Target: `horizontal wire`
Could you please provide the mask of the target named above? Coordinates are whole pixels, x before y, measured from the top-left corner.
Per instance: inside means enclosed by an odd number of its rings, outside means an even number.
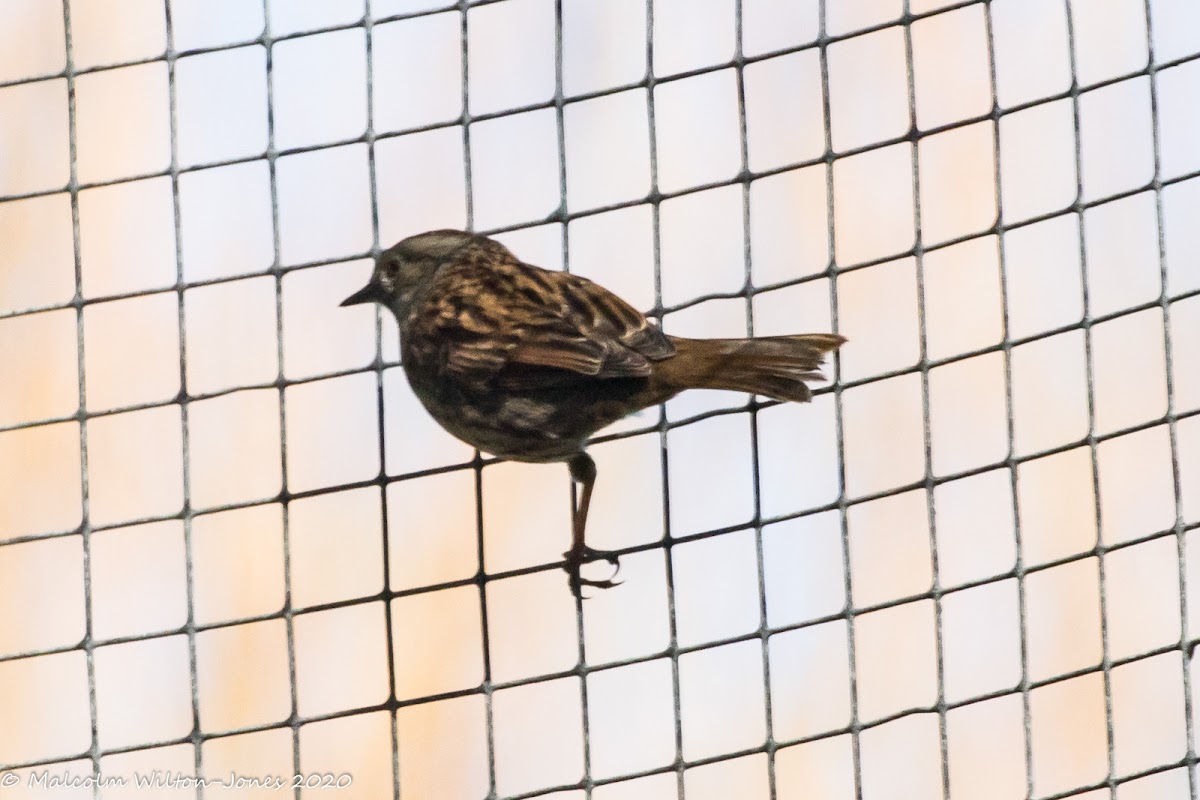
[[[277,149],[271,148],[249,155],[200,163],[176,168],[151,171],[99,181],[70,183],[54,188],[0,196],[0,204],[64,193],[115,186],[153,178],[184,174],[219,167],[245,164],[268,158],[278,158],[373,142],[514,116],[534,111],[554,109],[559,101],[551,99],[502,110],[473,114],[468,111],[453,119],[382,133],[365,131],[357,136],[317,144]],[[879,140],[842,151],[833,151],[784,166],[758,171],[748,171],[750,177],[736,176],[729,179],[662,193],[656,199],[670,199],[801,168],[823,164],[948,132],[1063,100],[1200,59],[1199,52],[1084,85],[1073,84],[1066,90],[1007,107],[995,107],[987,112],[926,129],[918,129],[915,125],[903,135]],[[760,55],[744,57],[663,77],[647,77],[611,88],[568,96],[560,102],[566,106],[633,90],[672,83],[690,78],[738,68],[761,61],[806,51],[887,28],[901,27],[896,21],[842,36],[836,36]],[[555,213],[545,218],[496,228],[489,232],[503,232],[535,226],[551,221],[565,221],[615,210],[646,202],[645,198],[567,213]],[[969,0],[956,6],[911,16],[915,20],[947,13],[971,5],[985,4],[991,0]],[[134,63],[165,63],[180,56],[172,55]],[[271,39],[263,42],[277,43],[281,39]],[[487,0],[493,3],[509,0]]]
[[[941,475],[921,477],[901,485],[849,498],[845,496],[826,504],[762,519],[762,524],[770,524],[882,499],[925,487],[930,480],[936,486],[1002,468],[1009,468],[1095,443],[1100,443],[1170,423],[1200,416],[1200,407],[1137,423],[1106,433],[1083,437],[1028,453]],[[149,515],[127,520],[91,525],[90,530],[97,532],[152,523],[183,519],[185,515],[202,516],[327,495],[360,488],[379,487],[430,476],[472,469],[476,467],[509,462],[502,458],[480,456],[479,459],[404,473],[298,491],[284,491],[270,497],[197,509],[187,508],[171,514]],[[708,411],[679,421],[662,423],[669,429],[685,427],[713,418],[750,412],[749,405]],[[10,537],[0,542],[0,548],[15,545],[79,534],[80,526],[69,529]],[[660,428],[654,427],[613,434],[591,441],[596,444],[656,433]],[[743,529],[752,522],[712,530],[699,535],[710,535]],[[777,400],[757,403],[759,408],[781,405]],[[914,374],[920,369],[915,367],[900,374]]]
[[[941,251],[980,238],[1007,233],[1060,217],[1081,212],[1150,191],[1155,191],[1200,177],[1200,168],[1165,180],[1153,180],[1142,185],[1086,201],[1077,201],[1057,209],[1009,223],[996,222],[988,227],[934,243],[916,243],[907,249],[840,266],[833,256],[825,269],[787,280],[744,287],[736,291],[709,293],[671,305],[660,305],[646,311],[649,316],[661,317],[716,299],[736,299],[795,286],[912,257],[919,251],[925,254]],[[0,321],[52,311],[83,308],[88,306],[155,295],[187,289],[221,285],[264,276],[275,276],[308,269],[374,258],[378,255],[378,248],[288,265],[273,265],[258,271],[164,285],[137,291],[90,297],[78,296],[69,301],[0,312]],[[554,222],[564,223],[598,214],[648,205],[713,189],[742,185],[756,180],[821,164],[825,160],[817,159],[762,171],[665,194],[658,198],[648,195],[637,199],[572,213],[555,213],[544,219],[480,231],[486,236],[530,229]],[[1178,300],[1195,294],[1191,292],[1170,299]],[[906,141],[902,137],[893,143]]]
[[[653,661],[660,658],[691,653],[805,629],[926,600],[936,600],[984,586],[1020,578],[1176,536],[1178,528],[1172,527],[1109,544],[1099,543],[1087,550],[944,587],[911,594],[876,603],[857,606],[850,604],[835,612],[781,625],[771,626],[765,622],[756,630],[699,644],[664,648],[649,654],[593,665],[582,661],[569,669],[505,683],[495,683],[493,688],[508,688]],[[470,586],[480,586],[512,578],[561,570],[565,562],[548,562],[493,572],[478,571],[470,577],[400,589],[379,591],[373,594],[305,606],[294,605],[271,612],[250,616],[117,637],[89,639],[62,646],[0,655],[0,663],[75,652],[82,649],[165,639],[195,631],[199,633],[294,617],[306,616],[333,610],[364,606]],[[775,524],[772,519],[760,522],[671,537],[671,546],[705,540],[722,535]],[[615,549],[613,553],[622,556],[663,550],[664,541],[656,541]],[[1176,649],[1190,649],[1200,641],[1184,637],[1178,643],[1148,651],[1141,656],[1147,657]],[[1179,526],[1182,532],[1200,529],[1198,522]],[[460,690],[464,694],[479,693],[482,689],[478,687]],[[444,697],[438,694],[422,698],[427,703]]]
[[[590,674],[757,639],[759,634],[755,633],[699,646],[685,647],[603,665],[565,670],[539,676],[444,692],[431,695],[354,707],[315,715],[217,731],[193,733],[162,740],[98,750],[100,758],[192,742],[195,738],[204,742],[271,730],[284,730],[348,717],[388,711],[479,695],[485,691],[500,691],[572,677],[583,678]],[[874,729],[903,718],[923,714],[936,714],[941,706],[950,711],[1001,698],[1021,694],[1021,686],[1015,685],[963,699],[925,706],[910,707],[873,719],[806,736],[767,742],[760,746],[601,779],[592,779],[596,786],[716,763]],[[1099,663],[1028,683],[1032,690],[1053,686],[1090,675],[1101,674],[1105,667]],[[1171,644],[1106,662],[1113,668],[1125,666],[1182,650],[1185,644]],[[50,758],[0,765],[4,771],[31,769],[89,757],[89,750]],[[1117,778],[1118,784],[1187,764],[1194,765],[1199,760],[1193,753],[1181,759]],[[580,783],[550,787],[512,796],[508,800],[522,800],[569,789],[583,788]],[[1068,797],[1107,785],[1107,780],[1084,788],[1075,788],[1059,794],[1044,796],[1043,800]]]
[[[370,364],[297,378],[279,377],[271,381],[237,385],[211,391],[192,394],[178,393],[172,397],[93,411],[80,411],[60,416],[0,425],[0,434],[75,421],[80,422],[132,412],[165,408],[182,403],[190,403],[224,397],[237,393],[287,388],[400,367],[402,362],[376,359]],[[1096,315],[1025,336],[1001,341],[994,344],[935,359],[920,359],[915,364],[839,383],[843,390],[857,388],[1007,350],[1075,331],[1085,330],[1103,323],[1161,308],[1163,303],[1172,304],[1200,297],[1200,287],[1169,296],[1162,294],[1157,298],[1101,315]],[[748,406],[696,415],[669,422],[667,427],[683,427],[721,413],[749,410]],[[652,432],[657,426],[634,431],[602,435],[591,440],[596,443]],[[737,299],[747,296],[743,294],[707,296],[697,301],[689,301],[688,306],[711,299]],[[774,286],[749,292],[752,297],[788,288]],[[765,399],[757,402],[756,409],[780,405],[779,401]],[[813,389],[814,397],[833,391],[832,386]],[[822,273],[801,280],[818,280],[827,277]],[[843,272],[860,269],[855,267],[838,271]]]
[[[940,586],[936,580],[927,591],[864,606],[854,606],[849,596],[839,612],[771,628],[763,611],[758,629],[743,634],[696,644],[680,645],[672,634],[670,646],[655,652],[600,664],[588,664],[580,626],[579,662],[570,669],[508,681],[486,680],[478,686],[400,700],[394,693],[386,702],[302,718],[294,709],[287,720],[222,731],[202,731],[200,719],[193,713],[193,729],[187,735],[168,740],[101,750],[96,740],[83,753],[1,766],[0,770],[33,769],[80,758],[96,760],[103,756],[137,752],[174,744],[194,744],[254,732],[283,729],[295,732],[303,725],[357,715],[386,711],[394,715],[397,709],[482,694],[490,698],[493,692],[569,677],[584,679],[590,674],[667,658],[677,664],[680,656],[729,645],[758,640],[765,649],[770,637],[825,624],[852,620],[858,616],[920,601],[939,600],[956,593],[1008,580],[1021,580],[1030,575],[1169,537],[1182,537],[1187,532],[1200,529],[1200,521],[1184,523],[1180,509],[1181,498],[1176,498],[1177,518],[1169,528],[1114,543],[1097,542],[1091,549],[1030,566],[1019,561],[1005,572],[950,586]],[[628,91],[647,90],[650,113],[653,120],[654,93],[658,86],[730,69],[740,72],[748,65],[808,50],[823,52],[831,45],[875,32],[901,27],[908,29],[916,21],[975,6],[990,7],[990,0],[966,0],[918,14],[904,12],[898,19],[837,35],[822,35],[801,45],[748,56],[738,53],[729,61],[664,76],[655,76],[652,58],[647,59],[646,73],[639,81],[575,95],[564,95],[560,84],[553,99],[498,111],[472,114],[466,101],[461,115],[451,120],[376,134],[370,121],[372,109],[367,108],[367,129],[357,137],[301,147],[278,149],[272,146],[254,155],[202,163],[102,181],[82,182],[73,179],[61,188],[0,196],[0,208],[5,203],[65,193],[77,198],[79,192],[165,176],[177,180],[181,174],[265,160],[272,165],[279,158],[358,144],[373,148],[376,142],[419,133],[463,127],[465,142],[467,125],[553,108],[559,116],[560,147],[565,147],[561,134],[563,107]],[[656,188],[640,198],[577,211],[567,211],[565,173],[559,176],[563,188],[560,209],[542,219],[514,224],[480,232],[501,234],[555,222],[564,224],[605,213],[649,204],[656,212],[663,202],[718,188],[749,185],[756,180],[822,165],[828,169],[838,160],[906,143],[915,144],[939,134],[991,121],[994,126],[1010,115],[1066,99],[1077,101],[1081,95],[1139,77],[1155,77],[1158,72],[1200,60],[1199,53],[1155,64],[1152,54],[1145,68],[1086,85],[1079,84],[1072,67],[1072,84],[1062,92],[1002,108],[993,96],[993,107],[986,113],[923,130],[917,128],[914,121],[904,135],[837,152],[828,145],[822,155],[758,172],[748,169],[745,154],[745,124],[742,120],[742,168],[731,178],[663,193]],[[950,702],[941,697],[933,705],[908,708],[864,722],[853,717],[845,727],[800,738],[776,741],[769,733],[764,745],[700,759],[685,760],[677,744],[675,759],[670,765],[596,780],[586,766],[581,781],[514,795],[510,800],[540,797],[559,791],[582,789],[590,797],[591,789],[635,778],[677,772],[681,782],[683,770],[763,753],[771,758],[778,750],[843,735],[854,735],[912,715],[935,714],[944,721],[947,712],[996,698],[1018,695],[1088,675],[1107,675],[1113,668],[1180,651],[1186,657],[1200,639],[1189,639],[1183,630],[1179,641],[1113,660],[1106,652],[1098,664],[1034,681],[1023,677],[1028,665],[1022,662],[1023,680],[1016,685]],[[668,523],[661,539],[617,550],[620,555],[660,551],[669,563],[674,546],[748,529],[760,530],[769,525],[831,511],[844,511],[856,505],[922,489],[930,493],[928,508],[933,513],[932,489],[946,483],[1005,468],[1015,473],[1022,464],[1085,446],[1094,452],[1100,443],[1163,425],[1174,426],[1177,422],[1200,415],[1200,408],[1177,412],[1169,402],[1166,415],[1102,434],[1091,433],[1078,439],[1019,456],[1014,453],[1011,442],[1007,458],[952,473],[934,476],[927,453],[925,474],[917,480],[853,498],[847,495],[843,484],[835,501],[818,506],[767,517],[756,511],[751,521],[687,534],[672,534]],[[1152,190],[1160,197],[1164,188],[1200,177],[1200,170],[1162,180],[1156,168],[1155,178],[1139,187],[1084,201],[1080,185],[1074,202],[1063,208],[1014,222],[1004,223],[1002,213],[985,229],[930,244],[921,241],[919,217],[914,231],[915,243],[905,251],[839,267],[832,237],[826,270],[762,286],[753,285],[748,261],[745,287],[735,292],[706,294],[669,306],[658,300],[648,314],[659,319],[714,299],[746,299],[819,280],[835,281],[840,275],[906,258],[922,258],[928,254],[983,237],[996,236],[1068,214],[1082,215],[1086,210]],[[560,569],[563,562],[537,564],[487,573],[481,560],[474,574],[453,581],[391,589],[386,581],[382,590],[369,595],[304,606],[293,605],[289,596],[281,609],[264,614],[196,624],[189,607],[189,622],[171,629],[102,639],[88,634],[80,641],[65,646],[0,655],[0,664],[76,652],[92,653],[96,648],[127,643],[153,641],[260,622],[284,620],[290,624],[296,617],[369,604],[387,604],[394,600],[463,586],[478,586],[481,592],[489,582]],[[43,76],[0,81],[0,90],[58,79],[74,80],[80,76],[160,62],[172,67],[179,59],[253,46],[271,47],[286,41],[340,31],[362,29],[367,36],[375,26],[455,11],[463,14],[463,59],[467,49],[465,16],[471,8],[497,4],[507,0],[465,0],[433,9],[376,17],[368,13],[356,21],[279,35],[270,35],[264,19],[264,32],[254,38],[207,47],[179,50],[169,48],[162,55],[77,69],[69,60],[63,71]],[[284,490],[272,497],[196,510],[185,495],[184,507],[177,513],[96,525],[87,520],[70,530],[18,536],[0,542],[0,548],[77,535],[103,536],[105,531],[147,523],[175,520],[191,521],[197,517],[231,510],[258,507],[367,487],[385,488],[393,483],[464,470],[478,470],[503,460],[476,455],[472,460],[388,476],[385,464],[375,478],[301,491]],[[1074,331],[1090,331],[1093,326],[1153,309],[1169,309],[1170,305],[1200,296],[1200,288],[1169,296],[1165,283],[1156,299],[1103,315],[1084,314],[1082,320],[1019,338],[1004,337],[994,344],[938,359],[929,359],[922,326],[922,356],[917,363],[874,375],[836,383],[815,393],[833,395],[840,402],[842,392],[903,376],[926,375],[931,369],[994,353],[1010,354],[1013,348]],[[400,364],[383,359],[378,350],[371,364],[298,378],[285,378],[282,369],[274,381],[191,394],[182,390],[170,398],[97,411],[79,410],[71,415],[26,421],[0,426],[0,434],[72,422],[82,422],[125,413],[187,404],[249,391],[277,390],[281,396],[290,387],[360,374],[377,373]],[[172,285],[104,297],[82,297],[82,285],[77,282],[75,298],[65,303],[1,312],[0,321],[72,308],[79,312],[92,305],[216,285],[270,275],[278,282],[290,272],[375,257],[379,249],[378,241],[370,250],[357,254],[283,266],[276,247],[276,261],[264,271],[185,282],[181,260],[178,281]],[[780,403],[753,399],[743,405],[718,409],[670,421],[661,410],[657,424],[595,437],[591,443],[602,443],[657,433],[665,440],[669,430],[732,414],[755,414]],[[1103,781],[1036,798],[1040,800],[1062,800],[1099,788],[1120,786],[1130,781],[1198,763],[1196,755],[1190,752],[1182,759],[1126,775],[1109,774]],[[923,403],[927,441],[932,422],[926,397]],[[489,749],[488,760],[492,778],[491,798],[495,798],[493,753]],[[680,700],[676,692],[674,710],[677,726],[681,716]],[[1090,368],[1086,387],[1090,398],[1094,392]],[[1078,158],[1080,127],[1077,120],[1074,131]],[[276,321],[278,336],[283,337],[282,313]],[[469,205],[472,191],[468,173],[465,190]],[[1109,736],[1108,753],[1111,768],[1114,744]],[[826,113],[823,120],[828,143],[830,122]],[[839,456],[843,455],[844,442],[838,437]],[[561,35],[555,44],[561,60]],[[281,445],[286,444],[286,432],[281,430]],[[993,143],[998,160],[999,137]],[[760,567],[760,589],[766,584]],[[78,321],[82,346],[83,320]],[[463,71],[464,95],[468,75]],[[656,276],[660,268],[656,249]],[[1100,501],[1097,476],[1096,503]],[[832,214],[827,222],[833,232]],[[748,228],[748,208],[744,220]],[[399,797],[398,783],[393,789]]]

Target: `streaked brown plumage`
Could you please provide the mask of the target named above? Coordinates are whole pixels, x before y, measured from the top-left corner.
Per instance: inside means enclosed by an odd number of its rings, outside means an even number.
[[[608,290],[584,278],[524,264],[499,242],[461,231],[438,230],[407,238],[381,254],[369,283],[341,305],[375,301],[387,306],[399,321],[403,366],[415,393],[432,416],[452,434],[478,449],[509,459],[533,462],[565,461],[583,490],[573,520],[573,547],[564,555],[572,589],[578,595],[582,585],[606,587],[615,583],[581,578],[581,564],[601,558],[617,566],[615,555],[586,547],[584,540],[587,512],[596,471],[594,463],[584,450],[588,438],[598,430],[635,411],[662,403],[687,388],[740,390],[786,401],[808,402],[812,396],[806,381],[823,379],[817,370],[826,355],[846,341],[833,333],[755,338],[699,340],[668,336],[642,314]]]

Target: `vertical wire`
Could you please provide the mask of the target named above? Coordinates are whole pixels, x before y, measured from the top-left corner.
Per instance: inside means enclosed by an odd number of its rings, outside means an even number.
[[[393,593],[391,569],[386,444],[383,338],[383,322],[385,310],[380,304],[374,304],[374,360],[377,425],[379,470],[377,478],[380,503],[381,535],[381,554],[384,576],[383,595],[389,694],[388,703],[391,751],[392,795],[394,800],[400,800],[400,777],[398,703],[393,613],[392,609]],[[376,136],[374,124],[374,18],[370,0],[364,0],[363,22],[366,64],[366,125],[365,136],[368,164],[368,184],[372,239],[371,252],[375,257],[380,250],[380,231],[376,150]]]
[[[1015,455],[1015,425],[1012,372],[1012,352],[1005,238],[1001,232],[1004,226],[1000,125],[1001,111],[999,102],[994,27],[989,5],[984,15],[989,71],[989,84],[993,133],[993,179],[995,196],[997,228],[996,239],[1001,315],[1002,352],[1003,358],[1007,453],[1004,461],[1009,474],[1010,501],[1013,513],[1014,561],[1013,573],[1017,583],[1019,648],[1021,676],[1018,686],[1022,702],[1023,752],[1025,772],[1026,796],[1033,797],[1032,722],[1030,699],[1031,681],[1029,672],[1026,576],[1021,529],[1017,462]]]
[[[1184,524],[1182,486],[1175,400],[1172,340],[1170,322],[1171,304],[1166,252],[1160,135],[1161,135],[1157,88],[1158,70],[1154,48],[1154,24],[1151,0],[1143,0],[1146,29],[1147,65],[1149,83],[1154,173],[1152,183],[1155,205],[1160,285],[1159,303],[1162,315],[1167,406],[1166,417],[1170,451],[1175,510],[1174,529],[1176,548],[1180,619],[1180,642],[1184,714],[1186,737],[1186,769],[1190,799],[1198,798],[1197,772],[1191,768],[1195,750],[1195,726],[1190,669],[1192,650],[1188,643],[1189,629],[1187,594],[1186,528]]]
[[[290,713],[287,722],[291,733],[292,767],[295,774],[301,774],[300,733],[294,615],[292,600],[289,525],[289,505],[286,410],[286,391],[283,379],[284,361],[282,319],[282,267],[279,202],[275,132],[273,54],[274,41],[271,33],[270,0],[262,0],[264,27],[261,39],[265,52],[267,131],[268,141],[266,157],[268,167],[271,210],[273,261],[269,272],[274,278],[276,325],[276,347],[280,442],[281,488],[280,492],[284,577],[284,606],[282,612],[285,624],[288,660]],[[293,791],[295,800],[301,800],[302,790],[298,784]]]
[[[97,691],[94,660],[94,627],[91,564],[91,537],[88,434],[86,394],[85,349],[78,171],[77,166],[77,122],[75,76],[70,0],[62,0],[64,29],[65,75],[68,104],[68,135],[69,189],[72,229],[74,292],[72,302],[75,312],[78,397],[78,423],[80,458],[81,518],[80,532],[83,565],[85,630],[82,644],[85,660],[89,713],[90,741],[88,751],[93,776],[100,776],[100,752],[98,730]],[[99,781],[95,780],[92,789],[93,798],[99,800]]]
[[[754,531],[759,622],[758,635],[760,640],[764,702],[765,748],[769,799],[777,800],[775,757],[777,748],[774,733],[773,704],[769,650],[769,631],[765,583],[765,558],[763,538],[761,487],[761,460],[759,442],[759,410],[756,398],[752,395],[747,410],[750,426],[751,464],[753,495],[753,527]],[[754,286],[752,270],[752,242],[748,129],[745,83],[744,28],[744,0],[734,0],[735,52],[734,56],[739,136],[739,179],[741,194],[744,284],[742,290],[745,300],[746,336],[754,336]]]
[[[920,134],[917,122],[915,78],[910,0],[904,0],[902,29],[904,38],[911,166],[914,237],[914,263],[917,293],[917,313],[919,348],[918,366],[921,380],[922,426],[924,473],[923,479],[931,563],[931,591],[934,608],[935,656],[939,756],[943,797],[949,799],[950,791],[946,710],[942,600],[937,544],[932,447],[932,431],[924,261],[925,252],[922,231],[920,176]]]
[[[483,487],[483,458],[476,448],[471,464],[474,477],[474,494],[476,514],[476,543],[478,567],[475,578],[478,587],[481,619],[481,640],[484,677],[482,687],[485,703],[485,728],[489,789],[488,800],[494,800],[497,796],[493,688],[486,588],[488,578],[485,567]],[[459,0],[458,7],[460,11],[462,128],[466,230],[474,230],[474,214],[470,127],[471,123],[469,81],[469,26],[468,13],[471,0]]]
[[[844,608],[847,630],[847,661],[849,674],[850,726],[853,781],[856,800],[863,800],[861,749],[861,723],[858,710],[857,663],[855,636],[855,617],[850,560],[848,513],[849,501],[846,490],[845,431],[843,389],[840,379],[840,352],[833,352],[833,389],[835,412],[835,434],[837,449],[839,493],[837,500],[839,519],[843,573]],[[818,0],[819,25],[818,44],[824,131],[824,155],[826,186],[827,237],[829,252],[827,271],[830,282],[831,326],[833,333],[839,333],[839,305],[837,283],[838,271],[836,253],[835,198],[833,177],[834,155],[832,140],[831,102],[828,57],[827,0]]]
[[[1079,250],[1083,312],[1082,327],[1084,338],[1088,432],[1085,440],[1089,451],[1097,538],[1096,549],[1101,642],[1101,662],[1105,715],[1107,767],[1106,783],[1111,794],[1116,791],[1110,642],[1109,642],[1106,583],[1106,560],[1104,542],[1104,527],[1101,515],[1101,501],[1096,430],[1096,413],[1093,336],[1086,245],[1086,216],[1084,212],[1081,140],[1080,87],[1078,78],[1077,51],[1071,0],[1064,0],[1071,81],[1069,94],[1071,102],[1074,134],[1075,197],[1072,207],[1079,224]]]
[[[86,389],[84,384],[82,266],[76,168],[75,72],[71,47],[70,10],[64,2],[67,67],[71,204],[73,221],[76,296],[72,299],[76,312],[83,523],[81,527],[84,551],[85,633],[83,649],[87,659],[92,740],[90,750],[94,770],[99,772],[100,751],[93,660],[90,535],[92,533],[88,500]],[[1188,526],[1183,524],[1178,440],[1174,405],[1171,336],[1169,321],[1171,303],[1166,271],[1161,164],[1158,136],[1160,136],[1149,0],[1143,0],[1146,16],[1155,172],[1154,180],[1162,289],[1157,304],[1162,307],[1169,407],[1166,416],[1173,462],[1182,634],[1185,715],[1188,735],[1188,763],[1195,761],[1191,754],[1194,738],[1193,712],[1187,698],[1190,697],[1190,653],[1187,647],[1185,536]],[[193,729],[191,733],[196,769],[200,773],[204,737],[199,723],[191,536],[186,358],[178,180],[175,54],[169,7],[167,8],[168,47],[165,57],[169,75],[172,162],[167,174],[172,179],[175,229],[181,387],[178,400],[183,428],[184,510],[182,512],[187,557],[188,620],[182,632],[188,635],[193,705]],[[266,154],[271,178],[272,222],[275,259],[271,272],[276,284],[277,358],[280,366],[277,390],[280,393],[281,456],[284,476],[281,497],[284,521],[285,568],[288,582],[283,617],[288,625],[289,675],[292,695],[292,715],[286,724],[293,730],[293,763],[299,768],[299,726],[286,521],[290,499],[286,480],[286,419],[284,405],[280,232],[276,182],[272,90],[272,43],[264,0],[264,35],[258,40],[267,51],[269,149]],[[1021,633],[1021,687],[1024,708],[1026,782],[1031,797],[1033,785],[1024,577],[1027,576],[1021,546],[1012,397],[1011,347],[1004,236],[997,235],[1003,313],[1003,357],[1005,367],[1005,399],[1007,413],[1008,453],[1005,466],[1010,470]],[[941,662],[940,586],[937,575],[936,533],[934,529],[934,498],[932,497],[931,422],[921,256],[925,248],[920,240],[919,175],[916,147],[913,153],[914,215],[918,242],[915,249],[918,269],[918,312],[921,332],[921,372],[923,385],[927,510],[930,519],[931,554],[934,560],[934,603],[939,653],[938,715],[942,734],[943,793],[948,793],[948,763],[946,754],[946,714]],[[1095,429],[1095,401],[1091,335],[1093,321],[1087,295],[1087,265],[1084,245],[1079,89],[1071,10],[1067,5],[1073,87],[1069,93],[1074,107],[1077,198],[1072,208],[1080,220],[1081,269],[1083,270],[1084,317],[1080,326],[1085,331],[1089,417],[1089,445],[1099,533],[1098,438]],[[752,276],[750,270],[748,140],[745,120],[743,67],[745,60],[741,47],[741,0],[737,2],[737,52],[734,63],[738,85],[742,170],[737,180],[742,185],[746,283],[742,291],[747,304],[747,324],[753,332]],[[835,386],[840,477],[843,485],[839,502],[843,527],[844,570],[848,605],[846,616],[850,627],[851,692],[852,691],[852,744],[854,750],[856,792],[862,794],[858,735],[862,728],[857,716],[856,676],[854,671],[853,621],[848,552],[845,550],[847,533],[841,387]],[[770,716],[769,660],[766,645],[765,594],[757,448],[757,405],[753,401],[749,407],[752,428],[756,540],[759,563],[760,635],[763,638],[764,679],[767,693],[767,752],[773,797],[774,787],[774,744]],[[665,556],[669,590],[672,662],[676,713],[677,786],[682,792],[683,760],[682,760],[682,721],[679,697],[678,644],[675,637],[675,602],[670,558],[669,491],[667,482],[666,426],[660,416],[659,434],[663,451]],[[661,318],[664,311],[661,300],[661,253],[660,253],[659,204],[662,202],[657,186],[656,138],[653,127],[653,0],[647,0],[647,78],[653,189],[650,198],[654,222],[656,313]],[[820,44],[824,106],[828,222],[831,252],[829,266],[835,330],[837,330],[836,259],[835,257],[831,125],[826,50],[824,3],[822,6]],[[1111,670],[1112,660],[1108,650],[1103,545],[1098,545],[1109,773],[1106,782],[1111,791],[1118,783],[1114,769]],[[569,266],[565,195],[565,135],[563,131],[561,0],[556,0],[557,79],[555,106],[559,120],[560,188],[563,202],[559,217],[562,226],[564,266]],[[368,66],[368,128],[367,133],[374,252],[379,249],[378,192],[376,187],[374,135],[372,118],[372,23],[369,12],[363,22]],[[1000,111],[996,88],[996,65],[991,15],[985,14],[992,91],[992,125],[994,134],[994,168],[998,220],[1004,219],[1001,204],[999,119]],[[467,128],[471,119],[466,101],[467,73],[466,10],[469,2],[459,2],[463,29],[463,133],[469,222],[471,219],[470,148]],[[400,796],[393,642],[391,641],[391,613],[387,613],[389,680],[391,684],[394,796]],[[486,600],[483,591],[487,578],[484,568],[482,543],[482,461],[477,454],[474,466],[476,474],[477,525],[479,530],[479,573],[481,604]],[[380,457],[383,465],[383,421],[381,322],[376,318],[377,402],[379,407]],[[904,14],[911,122],[916,137],[914,108],[911,26],[913,19],[907,7]],[[490,667],[487,667],[484,689],[488,707],[488,751],[492,796],[495,796],[494,742],[492,738]],[[587,747],[586,664],[583,652],[582,615],[577,618],[580,639],[580,678],[584,697],[585,748]],[[381,497],[386,518],[386,466],[381,466]],[[488,658],[486,605],[480,605],[484,623],[484,659]],[[585,793],[592,793],[585,752]],[[388,560],[387,519],[384,523],[384,562]],[[385,597],[391,597],[390,577],[385,577]],[[1189,773],[1189,786],[1194,797],[1196,776]],[[1004,229],[999,221],[996,232]]]
[[[203,775],[202,723],[200,714],[195,609],[194,560],[192,537],[193,510],[191,505],[190,476],[189,399],[187,388],[187,348],[186,344],[185,281],[182,251],[178,150],[178,105],[176,75],[176,59],[171,2],[163,0],[166,46],[165,54],[168,77],[170,160],[169,169],[171,185],[176,283],[179,389],[178,397],[181,421],[181,449],[183,500],[182,519],[185,553],[187,616],[185,627],[187,642],[191,709],[193,724],[190,735],[193,751],[193,764],[197,778]],[[203,797],[203,783],[197,783],[196,797]]]
[[[673,768],[676,774],[676,792],[678,798],[684,798],[684,764],[682,738],[682,707],[675,589],[672,558],[674,537],[671,530],[670,511],[670,484],[667,419],[664,406],[660,405],[657,428],[660,444],[660,466],[662,483],[664,572],[667,596],[668,645],[667,650],[671,665],[672,699],[674,718],[674,740],[675,750]],[[658,152],[655,101],[656,79],[654,65],[654,0],[645,0],[645,25],[646,87],[650,178],[651,186],[648,198],[652,213],[652,243],[654,278],[654,308],[651,316],[657,316],[661,327],[664,320],[664,308],[662,290],[661,228],[661,195],[658,178]]]
[[[553,103],[555,112],[556,143],[559,166],[558,174],[559,206],[552,218],[560,220],[561,254],[564,272],[570,272],[566,155],[563,76],[563,0],[554,0],[555,84]],[[584,620],[582,598],[576,594],[574,598],[577,642],[577,659],[576,672],[579,682],[580,698],[583,769],[581,784],[586,800],[591,800],[593,787],[591,764],[589,697],[587,679],[590,671],[587,664]],[[569,496],[573,519],[578,500],[576,482],[571,479]]]

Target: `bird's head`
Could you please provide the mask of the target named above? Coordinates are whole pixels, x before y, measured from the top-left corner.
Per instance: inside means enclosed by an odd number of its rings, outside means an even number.
[[[401,321],[407,314],[420,290],[428,284],[441,264],[449,257],[478,237],[472,234],[455,230],[439,230],[419,234],[405,239],[380,254],[376,261],[374,270],[366,286],[342,301],[341,307],[370,302],[376,302],[390,308]]]

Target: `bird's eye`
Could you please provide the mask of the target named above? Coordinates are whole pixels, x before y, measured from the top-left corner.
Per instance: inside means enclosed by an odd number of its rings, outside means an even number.
[[[401,270],[401,264],[399,260],[394,258],[388,258],[380,264],[381,278],[389,284],[393,285],[397,283]]]

